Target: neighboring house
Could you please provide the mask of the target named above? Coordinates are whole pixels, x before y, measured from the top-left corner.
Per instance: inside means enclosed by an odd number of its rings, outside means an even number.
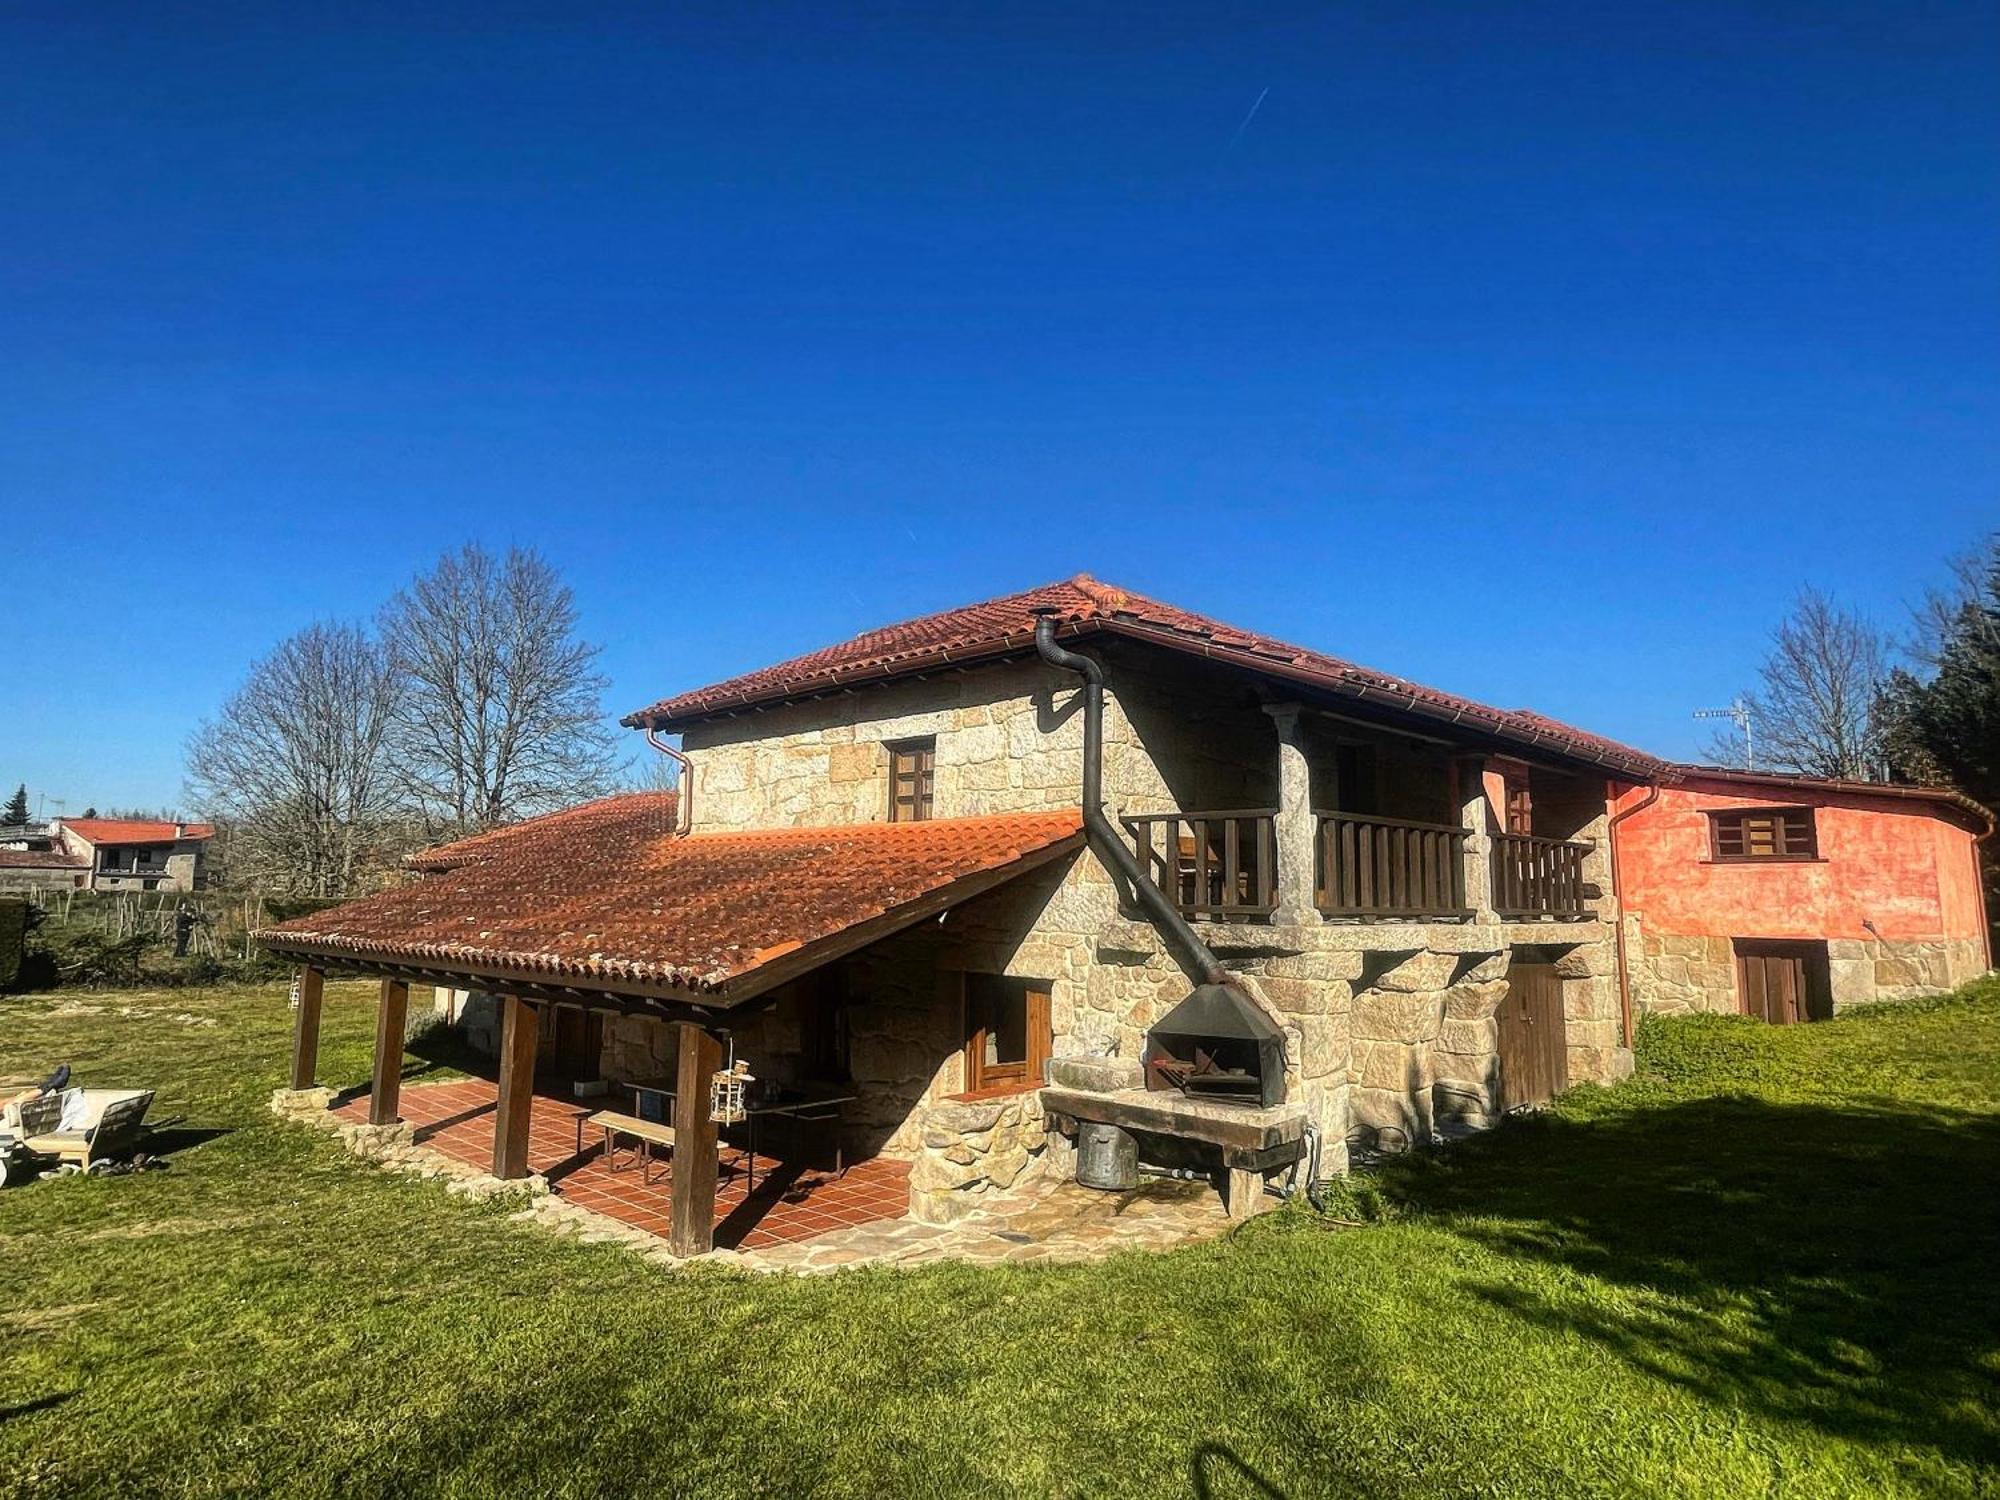
[[[526,1088],[540,1046],[562,1043],[571,1070],[705,1091],[727,1048],[765,1080],[837,1083],[856,1098],[846,1117],[849,1149],[908,1159],[913,1213],[943,1223],[1031,1173],[1099,1175],[1122,1129],[1152,1162],[1213,1172],[1241,1213],[1303,1156],[1337,1172],[1354,1149],[1396,1149],[1631,1070],[1632,1007],[1624,982],[1614,812],[1686,770],[1527,710],[1499,710],[1220,623],[1083,577],[886,629],[642,709],[627,725],[681,736],[686,797],[619,797],[431,852],[418,883],[273,928],[262,942],[306,965],[294,1087],[311,1083],[319,972],[329,966],[381,975],[392,1022],[412,981],[497,995],[502,1088],[493,1159],[498,1176],[526,1171]],[[698,1188],[674,1202],[675,1245],[699,1250],[710,1231]],[[374,1115],[395,1120],[397,1075],[389,1048],[378,1049]],[[677,1119],[676,1157],[701,1162],[713,1124]],[[1079,672],[1102,674],[1101,710]]]
[[[0,826],[0,890],[22,890],[38,888],[83,888],[89,880],[89,857],[60,846],[55,825],[43,821],[25,824]]]
[[[1674,783],[1629,792],[1620,800],[1619,855],[1633,998],[1645,1011],[1736,1011],[1780,1023],[1826,1018],[1848,1004],[1934,993],[1974,978],[1989,966],[1988,931],[1976,844],[1994,831],[1992,814],[1954,791],[1678,766]]]
[[[23,888],[32,886],[119,891],[192,891],[202,887],[204,847],[214,832],[210,825],[165,820],[74,818],[0,831],[0,887]]]

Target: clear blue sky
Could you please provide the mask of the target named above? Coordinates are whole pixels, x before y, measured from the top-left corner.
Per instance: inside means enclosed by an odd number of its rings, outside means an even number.
[[[264,648],[315,617],[365,614],[417,567],[466,539],[535,544],[568,575],[613,682],[607,714],[886,622],[1080,570],[1501,705],[1528,705],[1675,756],[1703,737],[1687,713],[1744,685],[1787,593],[1811,579],[1887,619],[2000,514],[2000,11],[1990,5],[798,5],[112,5],[28,0],[0,22],[0,501],[10,562],[0,613],[11,668],[0,777],[82,806],[176,801],[183,739]]]

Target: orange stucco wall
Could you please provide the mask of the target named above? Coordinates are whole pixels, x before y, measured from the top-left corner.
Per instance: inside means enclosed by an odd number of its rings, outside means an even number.
[[[1796,787],[1768,788],[1693,780],[1661,789],[1656,801],[1618,825],[1618,855],[1624,908],[1652,932],[1688,936],[1751,936],[1776,939],[1984,940],[1975,834],[1934,804]],[[1814,807],[1820,860],[1715,863],[1709,855],[1709,810],[1803,805]],[[1643,802],[1645,789],[1627,791],[1618,803],[1620,810]]]

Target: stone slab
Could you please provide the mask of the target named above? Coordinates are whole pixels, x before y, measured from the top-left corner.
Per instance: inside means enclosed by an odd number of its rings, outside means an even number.
[[[1303,1138],[1306,1110],[1294,1104],[1267,1108],[1251,1108],[1190,1099],[1178,1093],[1137,1089],[1106,1093],[1094,1093],[1051,1086],[1041,1090],[1044,1108],[1050,1113],[1145,1132],[1207,1142],[1231,1150],[1256,1151]]]

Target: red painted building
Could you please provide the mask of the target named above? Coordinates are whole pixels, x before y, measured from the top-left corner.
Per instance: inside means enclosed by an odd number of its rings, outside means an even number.
[[[1943,990],[1983,973],[1992,963],[1980,878],[1979,842],[1993,832],[1992,815],[1957,792],[1686,767],[1680,781],[1627,789],[1617,800],[1616,846],[1629,982],[1635,1007],[1657,1013],[1700,1010],[1746,1013],[1781,1022],[1823,1018],[1844,1005]]]

